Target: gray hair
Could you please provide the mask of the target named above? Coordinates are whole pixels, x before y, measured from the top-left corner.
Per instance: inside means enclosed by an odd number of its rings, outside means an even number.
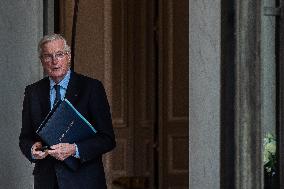
[[[65,38],[59,34],[51,34],[47,35],[43,36],[43,37],[40,41],[38,45],[38,52],[39,58],[42,54],[42,48],[44,44],[52,41],[58,40],[62,40],[64,43],[64,51],[68,53],[72,52],[71,51],[70,46],[69,47]]]

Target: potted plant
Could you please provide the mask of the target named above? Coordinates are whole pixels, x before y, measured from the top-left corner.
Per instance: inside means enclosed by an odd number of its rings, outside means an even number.
[[[276,140],[275,136],[269,133],[267,133],[264,138],[264,149],[263,153],[264,171],[264,188],[267,189],[272,189],[277,188],[277,167],[276,148]]]

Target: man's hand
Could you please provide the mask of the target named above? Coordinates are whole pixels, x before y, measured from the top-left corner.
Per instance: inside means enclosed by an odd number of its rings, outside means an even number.
[[[48,154],[52,156],[58,160],[62,161],[69,157],[70,156],[75,155],[76,151],[76,149],[75,144],[64,143],[61,143],[54,145],[50,147],[53,150],[47,150]]]
[[[44,159],[48,154],[48,152],[46,151],[42,151],[38,150],[42,147],[42,143],[41,142],[37,142],[32,146],[32,150],[31,150],[33,158],[38,159]]]

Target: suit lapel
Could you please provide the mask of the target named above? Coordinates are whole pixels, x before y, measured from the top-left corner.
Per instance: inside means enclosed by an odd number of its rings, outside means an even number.
[[[40,96],[39,94],[40,100],[40,101],[42,112],[42,116],[45,117],[48,113],[50,110],[50,83],[48,77],[47,77],[43,80],[43,84],[41,86],[40,84],[39,90]]]
[[[68,100],[74,105],[77,103],[79,92],[79,86],[78,77],[76,73],[72,72],[71,73],[70,80],[68,85],[65,97]]]

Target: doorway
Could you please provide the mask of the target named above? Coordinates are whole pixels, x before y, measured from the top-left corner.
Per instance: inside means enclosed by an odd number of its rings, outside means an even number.
[[[104,83],[111,106],[113,122],[117,143],[116,149],[105,156],[105,165],[109,188],[115,188],[115,184],[140,188],[158,189],[173,188],[188,188],[188,90],[188,1],[160,0],[151,1],[119,0],[114,1],[108,0],[85,0],[79,2],[75,46],[75,56],[74,71],[99,79]],[[60,32],[71,41],[72,16],[74,1],[60,1],[59,24]]]

